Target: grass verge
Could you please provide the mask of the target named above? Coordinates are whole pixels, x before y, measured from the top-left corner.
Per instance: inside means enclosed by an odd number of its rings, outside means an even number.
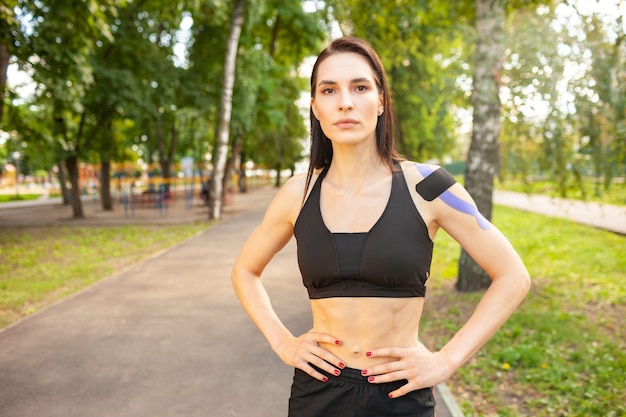
[[[599,416],[606,417],[626,415],[626,352],[624,317],[626,313],[626,237],[582,226],[563,220],[525,213],[497,206],[494,211],[494,222],[512,242],[524,260],[534,281],[531,292],[520,308],[482,350],[451,379],[449,385],[466,416]],[[443,233],[438,237],[422,327],[422,337],[432,349],[440,348],[468,318],[482,294],[460,294],[454,288],[460,247],[447,235]]]
[[[19,193],[21,194],[0,194],[0,203],[17,201],[32,200],[37,199],[41,197],[41,194],[25,194]]]
[[[77,291],[96,281],[101,279],[160,250],[167,248],[192,236],[207,227],[206,221],[172,226],[132,226],[110,227],[44,227],[0,228],[0,328],[7,326],[51,303]]]
[[[554,181],[546,180],[538,180],[530,182],[525,182],[513,180],[508,180],[504,182],[497,182],[497,188],[506,190],[532,194],[538,194],[561,198],[576,199],[585,201],[609,204],[621,206],[626,205],[626,186],[623,182],[615,181],[607,188],[600,182],[585,178],[581,184],[571,181],[567,185],[564,191],[559,189],[557,185]]]

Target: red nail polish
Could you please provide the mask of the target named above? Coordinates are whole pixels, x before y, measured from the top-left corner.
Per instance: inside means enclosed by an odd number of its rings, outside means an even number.
[[[342,362],[341,361],[338,365],[341,369],[345,368],[345,364]]]
[[[372,354],[372,352],[366,352],[366,356],[370,357]]]
[[[390,392],[388,395],[389,398],[393,398],[393,396]]]
[[[340,371],[336,369],[332,372],[334,372],[334,374],[338,376],[340,373]]]
[[[341,341],[339,340],[335,340],[335,344],[338,345],[342,344],[341,343]]]
[[[372,376],[368,377],[368,381],[370,382],[374,382],[374,377],[370,377]]]
[[[327,382],[328,380],[328,379],[325,375],[322,379],[323,382]]]
[[[367,375],[367,370],[362,370],[361,373],[363,376]]]

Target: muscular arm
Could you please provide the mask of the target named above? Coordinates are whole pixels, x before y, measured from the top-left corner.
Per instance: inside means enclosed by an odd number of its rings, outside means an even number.
[[[471,317],[459,331],[441,350],[455,369],[467,361],[498,329],[510,316],[524,299],[530,287],[530,278],[522,261],[510,243],[495,226],[484,228],[484,224],[478,224],[457,208],[448,204],[445,200],[437,201],[436,221],[439,226],[446,230],[488,274],[492,282]],[[447,192],[471,206],[476,207],[467,192],[460,184],[455,184]]]
[[[407,384],[390,394],[390,397],[397,397],[416,389],[433,386],[448,379],[454,372],[476,353],[510,316],[522,301],[529,290],[530,280],[526,269],[516,252],[499,230],[480,215],[471,197],[460,184],[455,183],[431,203],[419,198],[415,199],[418,209],[423,214],[433,237],[438,228],[442,228],[457,241],[480,266],[487,272],[492,282],[470,318],[440,351],[432,353],[422,346],[417,349],[384,348],[369,352],[372,357],[386,356],[395,357],[396,361],[366,369],[363,374],[372,375],[371,382],[377,383],[405,379],[410,380]],[[425,176],[426,172],[416,179],[415,171],[406,176],[409,182]]]
[[[338,375],[339,369],[344,367],[343,361],[319,345],[341,343],[331,335],[310,331],[296,338],[282,322],[274,310],[267,292],[261,281],[261,274],[274,255],[286,245],[293,235],[293,229],[300,207],[304,182],[301,178],[292,179],[284,185],[268,208],[262,221],[245,243],[232,269],[232,282],[236,293],[245,310],[262,333],[278,356],[287,364],[301,369],[318,379],[324,381],[328,379],[309,364],[313,364],[332,374]]]
[[[279,192],[268,208],[261,223],[250,236],[244,245],[234,264],[231,277],[234,289],[245,310],[266,338],[273,349],[282,339],[292,336],[288,329],[284,326],[276,314],[272,306],[268,295],[261,281],[261,274],[274,255],[286,245],[293,235],[293,228],[294,216],[293,212],[295,192],[293,184],[287,183]]]

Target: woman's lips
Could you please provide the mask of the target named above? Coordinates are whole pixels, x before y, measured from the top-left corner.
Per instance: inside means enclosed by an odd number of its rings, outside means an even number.
[[[359,123],[356,120],[347,118],[343,118],[338,120],[333,124],[337,126],[337,127],[347,129],[345,128],[350,128],[354,126]]]

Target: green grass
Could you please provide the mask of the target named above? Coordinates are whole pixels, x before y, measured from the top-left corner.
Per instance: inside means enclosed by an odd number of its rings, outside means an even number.
[[[31,200],[37,199],[41,197],[41,194],[26,194],[20,193],[19,195],[17,194],[0,194],[0,203],[16,201]]]
[[[182,225],[168,226],[134,226],[112,227],[48,227],[0,228],[0,329],[37,310],[78,290],[158,251],[164,249],[192,236],[208,226],[204,221]]]
[[[567,221],[496,207],[493,222],[507,235],[522,257],[533,279],[533,286],[529,295],[517,312],[468,364],[461,368],[449,384],[466,416],[626,416],[626,334],[623,319],[626,313],[626,237],[578,225]],[[457,244],[445,233],[438,237],[424,316],[422,336],[433,348],[440,348],[467,319],[482,294],[460,294],[453,289],[459,252]]]
[[[525,183],[521,181],[509,180],[502,182],[498,182],[496,188],[505,190],[514,191],[532,194],[539,194],[557,197],[582,200],[586,201],[618,205],[626,205],[626,184],[623,182],[613,182],[609,187],[605,189],[602,183],[598,183],[588,178],[583,181],[582,185],[570,181],[567,185],[564,197],[559,191],[555,182],[546,180],[536,181]]]

